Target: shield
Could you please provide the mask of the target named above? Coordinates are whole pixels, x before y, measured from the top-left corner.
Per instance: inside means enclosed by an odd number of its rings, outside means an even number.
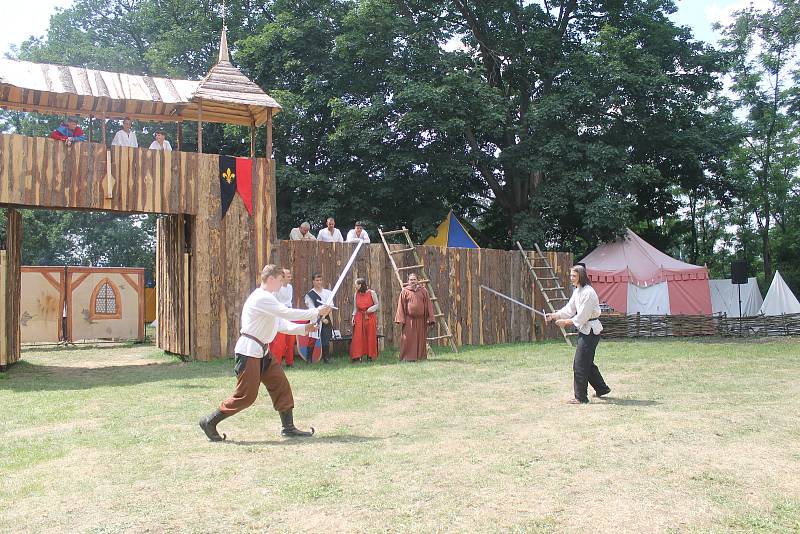
[[[314,363],[318,363],[321,357],[321,344],[320,339],[309,336],[301,335],[296,335],[298,351],[301,357],[307,362]]]

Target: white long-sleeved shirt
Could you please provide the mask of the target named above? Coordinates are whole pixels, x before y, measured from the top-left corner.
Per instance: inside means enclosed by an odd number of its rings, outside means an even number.
[[[320,230],[317,237],[317,240],[325,242],[343,242],[342,234],[338,228],[335,228],[333,233],[330,232],[327,227]]]
[[[575,327],[580,333],[587,334],[591,332],[598,334],[604,329],[599,319],[601,313],[598,296],[595,291],[590,285],[579,287],[574,290],[570,299],[566,305],[556,312],[558,319],[570,319]]]
[[[305,234],[302,233],[299,227],[297,228],[293,228],[290,232],[290,240],[317,240],[310,231]]]
[[[149,147],[149,149],[157,150],[170,151],[171,153],[172,149],[171,144],[166,140],[163,141],[163,145],[161,145],[156,141],[154,140]]]
[[[319,315],[319,311],[315,308],[306,310],[289,308],[278,301],[275,295],[259,287],[253,291],[244,303],[241,320],[241,333],[246,333],[255,337],[266,345],[271,342],[279,331],[293,335],[301,335],[305,333],[305,325],[292,323],[291,320],[304,320],[315,321]],[[258,358],[263,357],[262,347],[255,341],[244,336],[240,336],[235,346],[235,353]]]
[[[135,132],[131,131],[127,133],[123,130],[119,130],[115,135],[112,141],[112,146],[122,146],[138,148],[138,143],[137,138]]]
[[[356,243],[360,240],[366,243],[371,243],[370,239],[366,231],[362,229],[361,234],[357,236],[354,229],[349,230],[347,235],[346,242],[356,242]]]
[[[332,291],[328,289],[323,289],[319,292],[312,288],[313,291],[318,294],[320,298],[323,303],[328,302],[332,294]],[[304,302],[309,309],[314,309],[314,303],[307,293],[304,298]],[[320,330],[309,333],[309,337],[314,338],[319,338],[320,334]]]
[[[286,286],[282,286],[276,293],[277,300],[288,307],[292,307],[293,295],[293,288],[292,284],[287,284]]]

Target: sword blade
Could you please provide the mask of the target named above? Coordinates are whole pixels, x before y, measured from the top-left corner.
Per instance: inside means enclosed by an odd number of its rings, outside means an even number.
[[[364,242],[359,240],[354,251],[345,266],[336,283],[331,291],[331,294],[325,305],[331,305],[346,276],[351,268],[360,249]]]
[[[513,298],[499,292],[484,285],[480,285],[481,288],[494,294],[511,302],[527,309],[535,313],[544,317],[545,315],[544,313],[537,310],[532,307],[525,304]]]

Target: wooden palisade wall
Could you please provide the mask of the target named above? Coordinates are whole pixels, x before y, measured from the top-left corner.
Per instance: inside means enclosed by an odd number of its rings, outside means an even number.
[[[253,216],[248,215],[240,198],[236,196],[223,221],[219,201],[218,155],[114,147],[110,149],[112,188],[108,179],[106,146],[95,143],[77,143],[70,146],[50,139],[0,134],[0,206],[32,206],[56,209],[85,209],[137,213],[161,213],[169,216],[159,221],[158,269],[158,288],[159,346],[172,352],[203,360],[227,356],[238,333],[237,324],[243,298],[255,286],[261,266],[266,263],[275,234],[274,162],[263,158],[253,159]],[[188,230],[184,230],[183,220],[188,221]]]
[[[453,332],[457,346],[505,343],[543,339],[563,339],[559,331],[534,318],[531,312],[480,289],[482,284],[539,309],[543,306],[543,298],[536,288],[520,252],[485,249],[467,249],[418,246],[417,250],[425,264],[435,292]],[[333,313],[334,326],[344,333],[351,331],[350,320],[354,295],[353,283],[357,277],[365,276],[382,301],[378,324],[388,346],[399,346],[400,328],[393,323],[400,287],[382,244],[364,245],[336,300],[337,309]],[[334,284],[355,245],[299,241],[280,241],[273,246],[272,262],[288,267],[293,271],[295,293],[294,304],[303,308],[302,298],[311,287],[313,272],[321,272],[326,286]],[[568,253],[546,253],[562,284],[567,287],[572,255]],[[410,253],[394,255],[398,265],[413,265]]]
[[[9,365],[19,360],[20,356],[20,330],[19,321],[20,317],[21,257],[22,224],[20,212],[9,208],[6,212],[7,217],[5,241],[4,246],[0,248],[0,370],[4,370]]]

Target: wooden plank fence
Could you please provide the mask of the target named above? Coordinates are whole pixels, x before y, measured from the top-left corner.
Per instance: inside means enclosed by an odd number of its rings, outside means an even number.
[[[543,297],[534,287],[532,278],[519,251],[446,248],[422,246],[416,248],[426,266],[434,289],[455,337],[456,346],[483,345],[562,338],[560,332],[551,326],[546,326],[530,312],[480,289],[482,284],[537,308],[543,308]],[[385,336],[384,342],[390,346],[399,346],[400,328],[393,323],[400,289],[382,244],[371,244],[363,247],[336,300],[339,309],[333,312],[334,327],[344,334],[351,332],[350,319],[354,294],[353,284],[356,278],[364,276],[381,300],[378,323],[379,333]],[[355,245],[301,241],[281,241],[272,245],[272,262],[293,270],[294,305],[303,307],[302,298],[310,288],[313,273],[320,272],[327,286],[333,286]],[[568,284],[569,270],[573,259],[571,253],[546,252],[562,284]],[[411,253],[395,255],[398,265],[411,265]],[[392,246],[396,251],[403,246]]]

